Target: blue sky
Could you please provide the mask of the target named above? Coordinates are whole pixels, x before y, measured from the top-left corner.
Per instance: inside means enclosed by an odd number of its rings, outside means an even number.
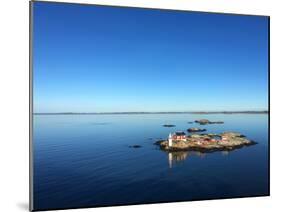
[[[33,55],[34,85],[34,112],[90,112],[155,111],[195,111],[242,110],[268,110],[268,17],[245,16],[173,11],[79,5],[35,2],[34,7]]]

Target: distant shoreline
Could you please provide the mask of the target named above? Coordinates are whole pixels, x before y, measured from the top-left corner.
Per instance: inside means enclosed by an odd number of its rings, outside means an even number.
[[[267,114],[270,112],[266,111],[218,111],[214,112],[210,111],[198,111],[196,112],[87,112],[83,113],[69,112],[49,113],[33,113],[33,115],[132,115],[151,114]]]

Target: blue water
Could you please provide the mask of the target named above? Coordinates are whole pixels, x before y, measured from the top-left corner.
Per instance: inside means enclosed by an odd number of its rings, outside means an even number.
[[[51,209],[85,207],[93,207],[98,206],[192,200],[235,197],[268,195],[268,114],[212,114],[207,115],[185,114],[148,114],[146,115],[34,115],[34,139],[33,143],[34,163],[34,209]],[[187,129],[195,126],[205,127],[208,132],[219,133],[225,131],[236,131],[245,135],[250,139],[258,142],[258,144],[229,152],[219,152],[204,154],[193,152],[165,153],[153,144],[157,139],[166,138],[170,132]],[[212,121],[224,121],[226,124],[218,124],[201,126],[197,124],[188,124],[187,122],[202,118],[206,118]],[[161,126],[165,124],[176,124],[175,128],[166,128]],[[135,144],[143,146],[140,148],[128,148]]]

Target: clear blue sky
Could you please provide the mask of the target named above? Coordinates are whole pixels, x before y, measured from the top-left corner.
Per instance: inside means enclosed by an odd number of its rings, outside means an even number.
[[[188,12],[109,7],[34,2],[34,9],[34,112],[95,112],[148,111],[198,111],[205,110],[209,111],[226,110],[267,110],[268,94],[268,17],[230,15]]]

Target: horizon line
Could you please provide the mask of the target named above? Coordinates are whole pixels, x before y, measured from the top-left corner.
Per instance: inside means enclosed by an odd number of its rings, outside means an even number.
[[[150,111],[146,112],[142,111],[126,112],[127,111],[121,112],[36,112],[32,114],[35,115],[77,115],[75,114],[81,115],[86,114],[84,115],[91,114],[97,115],[116,114],[242,114],[240,113],[247,114],[267,114],[270,112],[267,110],[243,110],[241,111],[161,111],[163,112],[159,111],[154,112]]]

